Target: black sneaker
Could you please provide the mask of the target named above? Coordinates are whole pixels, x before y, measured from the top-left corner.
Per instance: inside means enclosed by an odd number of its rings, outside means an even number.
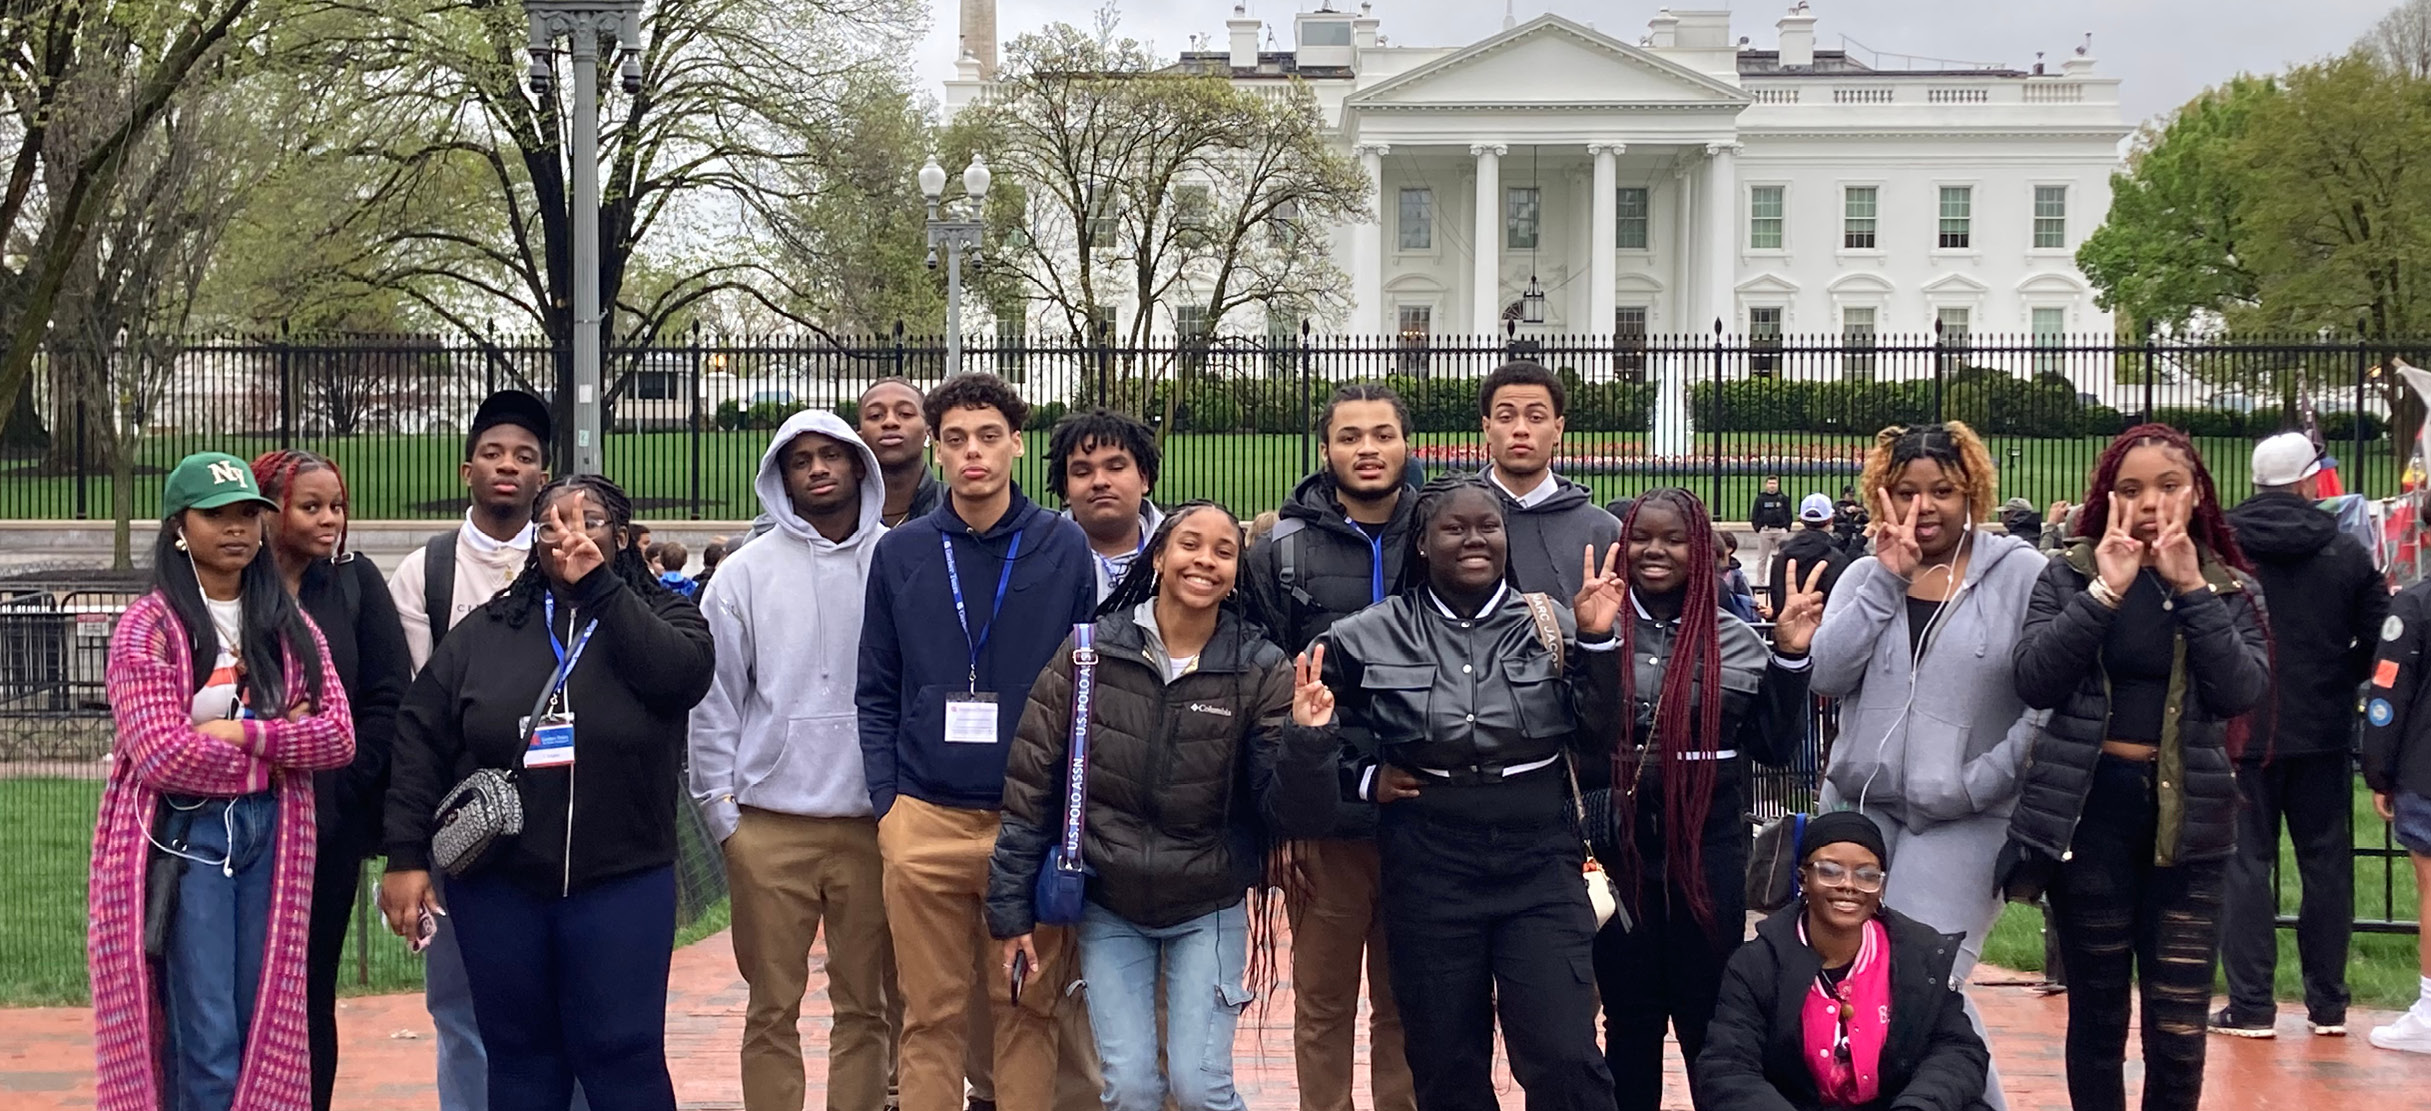
[[[2276,1036],[2275,1026],[2269,1022],[2250,1022],[2239,1019],[2230,1007],[2224,1007],[2211,1016],[2209,1027],[2212,1032],[2237,1037],[2252,1039],[2270,1039]]]
[[[2308,1015],[2308,1025],[2313,1035],[2327,1037],[2343,1037],[2348,1033],[2344,1014],[2330,1015]]]

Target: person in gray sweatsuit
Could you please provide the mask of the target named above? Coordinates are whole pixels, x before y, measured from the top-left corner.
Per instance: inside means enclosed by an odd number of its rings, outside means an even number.
[[[1952,977],[1963,984],[2001,907],[1993,876],[2031,742],[2041,723],[2017,696],[2011,672],[2012,650],[2047,559],[2027,542],[1977,526],[1993,508],[1991,462],[1979,439],[1961,423],[1886,429],[1866,461],[1864,489],[1876,501],[1875,554],[1856,560],[1837,581],[1812,647],[1814,692],[1840,698],[1840,733],[1826,767],[1821,810],[1857,808],[1882,829],[1893,862],[1883,904],[1942,932],[1966,935]],[[1994,1071],[1984,1097],[1993,1108],[2005,1107]],[[1971,1001],[1967,1011],[1981,1033],[1981,1019]]]
[[[1566,426],[1567,389],[1558,376],[1535,362],[1519,360],[1504,364],[1488,375],[1480,387],[1481,426],[1491,463],[1477,479],[1502,502],[1510,572],[1521,591],[1547,594],[1558,600],[1574,598],[1582,586],[1583,554],[1592,546],[1598,564],[1621,539],[1617,517],[1594,504],[1591,489],[1553,474],[1552,467]]]

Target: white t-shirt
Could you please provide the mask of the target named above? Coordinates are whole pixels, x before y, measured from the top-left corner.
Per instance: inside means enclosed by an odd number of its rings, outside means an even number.
[[[1196,655],[1178,658],[1167,658],[1165,662],[1166,679],[1169,683],[1175,681],[1195,668],[1198,659]]]
[[[192,723],[197,726],[213,720],[235,719],[239,694],[237,646],[243,623],[241,599],[222,601],[205,597],[204,601],[216,634],[218,649],[210,675],[195,694],[192,703]]]

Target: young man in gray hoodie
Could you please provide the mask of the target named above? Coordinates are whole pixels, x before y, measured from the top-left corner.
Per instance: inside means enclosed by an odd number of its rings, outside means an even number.
[[[802,1108],[806,1074],[796,1025],[807,986],[808,955],[823,923],[828,933],[827,977],[834,1018],[828,1053],[827,1107],[832,1111],[881,1107],[887,1100],[893,1030],[887,1016],[891,946],[882,893],[877,833],[859,740],[855,695],[863,602],[886,493],[877,458],[848,424],[827,410],[806,410],[793,415],[775,434],[753,485],[775,526],[768,535],[727,557],[699,602],[716,640],[717,666],[711,690],[690,716],[690,791],[722,845],[730,879],[733,945],[750,994],[740,1055],[745,1103],[755,1111]]]
[[[1480,387],[1481,424],[1491,462],[1479,480],[1503,502],[1510,569],[1524,592],[1546,593],[1557,599],[1574,598],[1581,586],[1582,555],[1591,545],[1599,562],[1621,538],[1618,519],[1594,503],[1590,489],[1557,476],[1551,469],[1566,425],[1567,390],[1558,377],[1536,362],[1508,361],[1487,376]]]

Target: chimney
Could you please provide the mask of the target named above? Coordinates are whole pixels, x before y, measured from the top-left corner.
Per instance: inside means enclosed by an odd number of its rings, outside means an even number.
[[[1784,67],[1810,67],[1814,64],[1815,19],[1802,3],[1777,23],[1779,56],[1779,64]]]
[[[960,0],[960,31],[964,54],[978,61],[981,79],[992,80],[997,73],[999,43],[997,31],[996,0]]]
[[[2095,67],[2095,57],[2091,54],[2092,32],[2086,32],[2082,42],[2074,50],[2072,56],[2062,63],[2062,71],[2066,76],[2079,77],[2091,74]]]
[[[1671,13],[1669,8],[1658,10],[1656,17],[1649,21],[1650,38],[1649,45],[1655,49],[1667,49],[1675,46],[1678,21]]]
[[[1380,21],[1372,15],[1372,4],[1364,1],[1360,7],[1359,15],[1353,22],[1355,47],[1362,50],[1376,48],[1378,44],[1378,32]]]
[[[1257,19],[1247,17],[1245,5],[1236,4],[1233,10],[1233,18],[1226,23],[1229,35],[1230,66],[1237,70],[1245,69],[1254,70],[1259,66],[1259,33],[1262,25]]]

